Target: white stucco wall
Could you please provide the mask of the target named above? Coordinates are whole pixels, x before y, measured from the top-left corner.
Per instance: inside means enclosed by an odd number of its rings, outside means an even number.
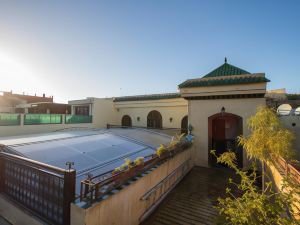
[[[201,100],[189,100],[188,104],[189,110],[189,122],[193,127],[193,133],[195,137],[192,152],[194,163],[201,166],[209,166],[208,163],[208,117],[220,112],[222,107],[225,107],[225,111],[239,116],[243,118],[243,135],[249,135],[249,131],[246,124],[249,117],[255,114],[256,110],[259,105],[265,105],[265,98],[249,98],[247,99],[223,99]],[[243,158],[244,165],[248,164],[244,153]]]
[[[165,128],[181,128],[181,121],[184,116],[188,115],[187,101],[182,98],[176,98],[174,99],[169,99],[141,101],[116,102],[115,106],[118,111],[117,116],[117,125],[121,124],[122,117],[125,115],[129,115],[131,118],[133,126],[138,126],[147,127],[147,116],[152,110],[156,110],[160,112],[162,116],[162,126]],[[137,120],[137,117],[140,117],[140,121]],[[170,118],[172,118],[172,122],[170,122]]]
[[[288,116],[282,116],[278,118],[282,121],[282,122],[285,127],[294,133],[295,137],[294,142],[294,150],[295,150],[297,155],[296,156],[299,161],[300,161],[300,116],[292,115]]]

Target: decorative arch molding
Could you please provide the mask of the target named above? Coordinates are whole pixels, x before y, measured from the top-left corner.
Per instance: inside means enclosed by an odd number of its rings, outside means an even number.
[[[121,124],[123,125],[121,126],[127,127],[131,127],[132,125],[132,121],[130,116],[128,115],[124,115],[122,118]]]
[[[147,126],[148,128],[152,128],[161,129],[162,127],[162,116],[160,112],[156,110],[153,110],[149,112],[147,118]]]

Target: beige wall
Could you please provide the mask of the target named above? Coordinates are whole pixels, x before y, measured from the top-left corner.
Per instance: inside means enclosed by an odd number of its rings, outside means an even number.
[[[69,104],[76,105],[81,105],[91,104],[91,109],[93,117],[93,123],[91,124],[83,123],[85,124],[55,124],[33,125],[9,126],[0,126],[0,137],[9,136],[50,132],[68,128],[105,128],[107,124],[121,125],[121,120],[124,115],[128,115],[131,117],[133,126],[138,126],[147,127],[147,116],[150,111],[155,110],[159,111],[161,113],[163,121],[163,127],[168,128],[180,128],[182,118],[188,114],[187,109],[187,101],[182,98],[158,100],[154,101],[142,101],[120,102],[113,102],[113,98],[107,98],[103,99],[97,98],[89,98],[82,100],[69,101]],[[140,121],[137,121],[137,117],[140,117]],[[174,118],[170,123],[170,117]]]
[[[70,104],[72,109],[72,114],[73,112],[74,106],[86,105],[90,105],[90,113],[93,117],[93,126],[97,128],[105,128],[108,123],[113,124],[117,123],[117,112],[112,98],[88,98],[86,99],[69,101],[68,104]]]
[[[147,117],[150,111],[155,110],[159,111],[161,113],[163,126],[165,128],[181,128],[181,121],[184,116],[188,115],[187,101],[182,98],[176,98],[174,99],[167,99],[159,100],[151,101],[153,100],[143,101],[136,101],[120,102],[116,102],[115,106],[118,111],[117,116],[117,124],[120,125],[123,116],[128,115],[131,117],[133,126],[138,126],[147,127]],[[140,117],[140,121],[137,120],[137,117]],[[170,122],[171,117],[174,119]]]
[[[283,116],[279,117],[282,122],[284,126],[293,132],[295,136],[294,145],[294,149],[296,152],[298,160],[300,161],[300,116],[291,115],[289,116]],[[294,124],[295,126],[292,125]]]
[[[266,182],[270,182],[270,180],[273,184],[272,188],[273,188],[275,192],[278,192],[283,190],[284,181],[285,177],[283,176],[282,171],[280,171],[271,164],[268,164],[266,168],[267,171]],[[292,207],[296,215],[296,219],[300,220],[300,198],[299,194],[295,194],[294,196],[297,200],[294,201]]]
[[[164,163],[154,170],[145,176],[139,179],[120,191],[99,202],[93,204],[92,206],[85,209],[73,204],[71,206],[71,224],[74,225],[127,225],[136,225],[140,223],[140,219],[149,207],[146,201],[142,201],[141,197],[157,184],[170,174],[183,163],[190,160],[191,155],[190,149],[189,149],[177,155],[173,158]]]
[[[259,93],[264,94],[266,91],[266,83],[255,83],[251,84],[246,84],[234,85],[214,86],[202,87],[184,88],[180,89],[181,95],[182,97],[197,96],[204,96],[219,95],[246,94],[253,94],[253,93],[257,94]]]
[[[225,107],[225,111],[239,116],[243,118],[243,135],[249,135],[249,131],[246,124],[248,118],[256,113],[257,106],[261,105],[265,105],[265,98],[249,98],[247,99],[225,99],[203,100],[189,100],[189,123],[194,127],[192,132],[195,136],[192,153],[194,162],[197,165],[205,166],[209,166],[208,163],[208,117],[220,112],[222,107]],[[245,154],[243,158],[244,162],[244,166],[247,163]]]
[[[114,103],[112,99],[111,98],[109,99],[94,99],[92,111],[93,115],[93,123],[96,128],[106,128],[107,123],[112,124],[116,124],[117,120],[117,111],[114,105]]]
[[[5,106],[0,106],[0,113],[14,113],[14,108],[13,107]]]

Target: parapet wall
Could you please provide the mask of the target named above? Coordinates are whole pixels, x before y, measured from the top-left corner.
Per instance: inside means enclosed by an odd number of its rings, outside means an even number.
[[[82,202],[71,205],[71,225],[108,225],[112,224],[125,225],[137,225],[150,213],[167,194],[184,176],[192,167],[191,158],[191,149],[187,149],[171,158],[151,171],[145,174],[140,178],[132,182],[127,186],[120,190],[115,190],[113,195],[108,195],[105,199],[91,205],[85,204]]]
[[[51,132],[58,131],[66,129],[87,129],[96,128],[95,122],[75,123],[66,123],[64,118],[68,115],[61,114],[61,123],[44,124],[40,124],[24,125],[24,118],[25,114],[20,114],[20,120],[18,125],[0,125],[0,137],[5,137],[23,135],[34,134]],[[37,114],[27,114],[30,115],[39,115]],[[48,114],[46,115],[50,115],[52,114]]]
[[[267,166],[267,182],[271,181],[273,184],[273,189],[277,192],[281,191],[285,191],[283,187],[284,183],[284,179],[285,179],[283,174],[287,172],[285,171],[289,171],[289,173],[291,173],[291,169],[280,168],[280,166],[278,163],[278,168],[277,168],[269,163]],[[297,221],[298,220],[300,220],[300,198],[299,194],[295,194],[294,198],[296,199],[292,207],[295,213]],[[300,183],[299,177],[299,172],[295,172],[297,171],[295,168],[293,176],[296,182]],[[296,173],[296,177],[295,175]]]
[[[279,117],[280,120],[286,128],[293,132],[295,136],[294,145],[294,149],[296,152],[297,156],[296,156],[299,161],[300,161],[300,116],[296,115],[291,115],[287,116],[283,116]]]

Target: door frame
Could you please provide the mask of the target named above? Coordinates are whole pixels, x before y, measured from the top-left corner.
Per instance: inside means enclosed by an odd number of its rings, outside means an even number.
[[[209,152],[212,150],[213,140],[213,130],[212,126],[213,124],[213,120],[217,119],[218,118],[233,118],[237,119],[238,123],[238,135],[243,135],[243,119],[242,117],[235,114],[223,112],[220,112],[208,117],[208,161],[210,165],[215,165],[215,157]],[[237,162],[239,167],[242,168],[243,166],[243,150],[241,146],[237,147]]]

